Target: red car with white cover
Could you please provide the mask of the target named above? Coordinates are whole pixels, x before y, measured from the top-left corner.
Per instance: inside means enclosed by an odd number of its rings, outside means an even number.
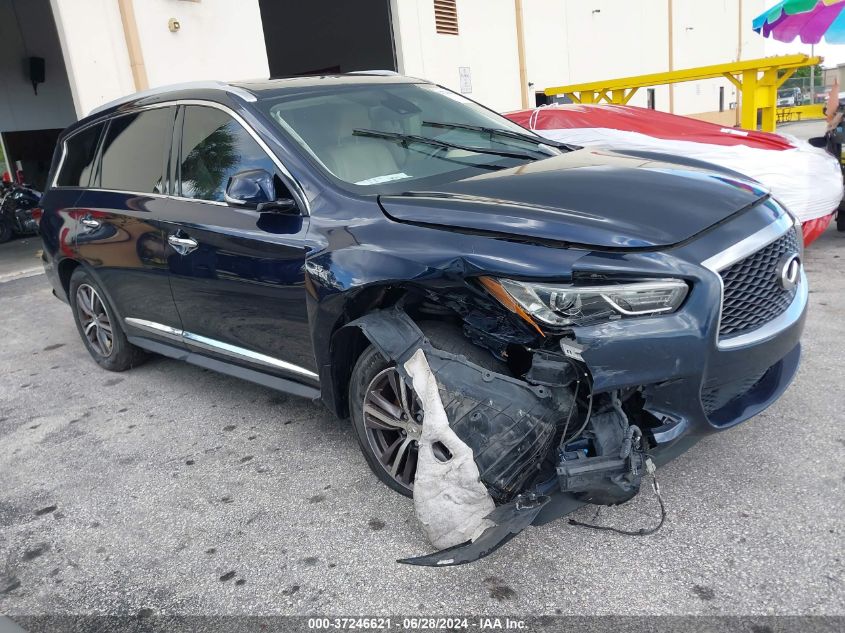
[[[634,106],[570,104],[517,111],[506,115],[509,119],[550,139],[582,146],[607,146],[626,149],[674,154],[719,165],[755,179],[768,188],[776,199],[801,220],[806,245],[812,242],[827,228],[835,214],[843,194],[842,174],[838,161],[825,151],[789,135],[739,129]]]

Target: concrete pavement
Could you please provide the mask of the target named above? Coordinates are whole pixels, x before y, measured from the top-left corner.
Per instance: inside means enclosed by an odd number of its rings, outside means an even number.
[[[92,363],[78,337],[68,307],[54,298],[43,275],[0,283],[0,610],[8,615],[79,613],[130,615],[175,614],[647,614],[845,614],[845,392],[842,388],[845,326],[845,235],[831,230],[807,251],[806,262],[812,286],[803,365],[793,386],[776,405],[747,424],[708,438],[658,473],[670,516],[663,531],[646,538],[624,537],[572,527],[562,521],[527,530],[489,559],[458,568],[430,569],[397,565],[395,559],[429,551],[409,501],[380,485],[367,469],[350,428],[318,405],[158,356],[123,375],[105,372]],[[658,515],[654,498],[646,491],[626,506],[602,509],[596,521],[627,528],[651,525]],[[580,520],[593,520],[594,508],[578,511]]]

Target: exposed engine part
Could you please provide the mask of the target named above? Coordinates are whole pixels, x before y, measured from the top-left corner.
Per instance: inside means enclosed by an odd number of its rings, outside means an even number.
[[[532,364],[526,375],[526,380],[532,384],[537,384],[551,386],[568,386],[577,380],[578,372],[574,365],[566,358],[557,353],[550,352],[543,350],[537,350],[532,356]]]
[[[645,465],[645,449],[641,430],[636,425],[630,425],[616,393],[611,397],[611,408],[606,411],[589,416],[583,436],[562,439],[557,468],[560,490],[574,493],[578,499],[590,503],[602,505],[612,505],[628,501],[639,492]]]
[[[614,527],[582,522],[571,518],[567,521],[570,525],[611,532],[622,535],[629,536],[645,536],[653,534],[660,530],[665,522],[667,515],[665,504],[660,491],[660,487],[656,475],[656,466],[651,458],[647,457],[645,461],[645,467],[646,471],[652,478],[652,487],[659,505],[660,511],[660,518],[658,524],[651,528],[641,528],[638,530],[625,530]]]
[[[475,539],[493,524],[484,518],[496,508],[493,500],[480,480],[479,470],[473,459],[473,452],[455,433],[451,428],[439,394],[437,382],[422,350],[418,349],[403,365],[413,381],[414,389],[421,402],[424,411],[413,497],[416,514],[430,542],[438,549],[444,549]],[[448,458],[435,454],[434,447],[438,442],[448,449]]]

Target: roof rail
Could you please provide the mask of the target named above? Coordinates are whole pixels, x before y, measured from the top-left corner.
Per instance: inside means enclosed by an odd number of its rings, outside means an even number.
[[[221,90],[235,95],[248,102],[255,102],[257,99],[255,95],[242,88],[219,81],[196,81],[192,82],[185,82],[161,86],[130,94],[111,101],[94,108],[89,114],[89,116],[120,105],[142,98],[148,97],[175,91],[192,89],[197,90]]]
[[[373,69],[369,70],[365,70],[351,71],[346,74],[357,75],[387,76],[399,76],[398,72],[390,70],[378,69]]]

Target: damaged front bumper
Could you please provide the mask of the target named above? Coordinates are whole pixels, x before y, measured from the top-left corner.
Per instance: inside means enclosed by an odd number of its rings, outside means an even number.
[[[638,492],[647,454],[662,465],[693,446],[701,437],[739,423],[761,412],[782,394],[797,372],[807,299],[806,280],[789,311],[790,317],[775,334],[749,345],[724,350],[718,343],[718,319],[693,320],[689,316],[696,306],[674,315],[617,321],[577,329],[559,341],[561,356],[535,353],[535,366],[521,379],[483,369],[463,358],[436,349],[401,307],[372,313],[348,325],[360,328],[386,359],[394,361],[409,384],[413,381],[403,366],[418,349],[423,351],[439,386],[440,398],[452,429],[474,453],[477,475],[498,507],[486,517],[490,525],[471,540],[454,543],[431,555],[401,561],[412,564],[452,565],[470,562],[493,552],[529,524],[539,525],[561,517],[588,503],[611,504],[624,502]],[[574,408],[572,359],[589,373],[591,399],[607,393],[603,406],[587,412],[586,433],[574,442],[561,442],[560,426]],[[634,392],[641,401],[642,419],[627,416],[619,404],[619,394]],[[692,295],[690,303],[709,301],[707,292]],[[556,364],[559,384],[553,382]]]

